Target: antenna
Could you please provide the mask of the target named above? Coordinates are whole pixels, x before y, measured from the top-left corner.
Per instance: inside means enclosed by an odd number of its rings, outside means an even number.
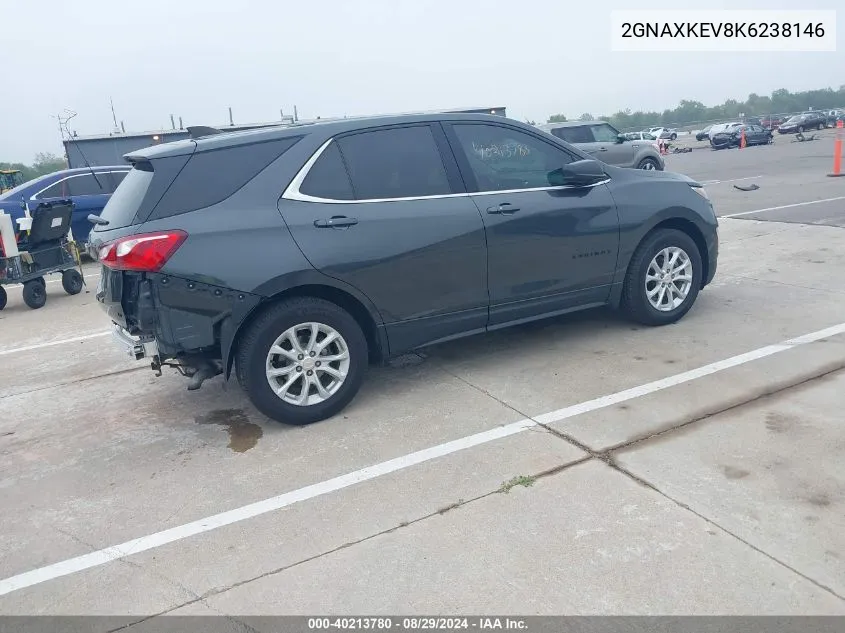
[[[113,116],[114,130],[115,132],[119,132],[120,129],[117,120],[113,102],[113,100],[110,96],[110,103],[111,111]],[[75,112],[74,115],[75,117]]]

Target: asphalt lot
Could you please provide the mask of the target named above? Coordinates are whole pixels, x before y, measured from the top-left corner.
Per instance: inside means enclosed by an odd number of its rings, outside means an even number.
[[[441,345],[372,370],[359,396],[341,417],[302,429],[271,423],[251,407],[235,382],[210,381],[198,392],[186,392],[186,380],[168,371],[160,378],[116,350],[91,291],[70,298],[53,282],[45,308],[30,312],[13,288],[0,327],[0,614],[132,615],[138,621],[157,614],[485,614],[845,614],[845,446],[840,405],[845,377],[845,178],[829,178],[834,138],[829,131],[812,143],[793,143],[781,136],[773,146],[669,155],[667,167],[704,181],[722,219],[719,272],[682,323],[659,329],[636,327],[605,311],[592,311]],[[94,287],[97,269],[88,265],[85,276]]]

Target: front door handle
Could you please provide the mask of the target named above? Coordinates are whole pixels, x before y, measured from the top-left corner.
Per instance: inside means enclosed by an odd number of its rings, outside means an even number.
[[[486,210],[488,214],[495,214],[510,215],[519,211],[521,209],[514,207],[509,203],[502,203],[496,206],[488,207]]]
[[[606,147],[602,147],[597,151],[604,152],[608,151]]]
[[[318,228],[343,228],[355,225],[358,223],[358,219],[345,216],[334,216],[328,219],[314,220],[314,226]]]

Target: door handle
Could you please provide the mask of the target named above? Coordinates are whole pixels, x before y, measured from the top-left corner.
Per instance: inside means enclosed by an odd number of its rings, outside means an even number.
[[[604,152],[608,151],[606,147],[602,147],[597,151]]]
[[[355,225],[358,223],[358,219],[344,216],[334,216],[328,219],[314,220],[314,226],[318,228],[343,228]]]
[[[521,209],[514,207],[509,203],[502,203],[496,206],[488,207],[486,210],[488,214],[495,214],[510,215],[519,211]]]

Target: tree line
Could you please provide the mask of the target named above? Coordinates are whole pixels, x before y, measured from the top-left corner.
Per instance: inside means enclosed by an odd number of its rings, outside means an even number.
[[[30,165],[19,163],[0,162],[0,169],[7,170],[20,170],[24,182],[60,170],[67,169],[67,164],[64,158],[48,152],[36,154],[34,162]]]
[[[845,107],[845,83],[836,90],[829,88],[792,93],[786,89],[775,90],[770,96],[761,96],[752,92],[744,102],[730,99],[721,104],[707,107],[701,101],[681,100],[677,107],[661,111],[633,111],[629,108],[610,115],[595,117],[590,113],[584,113],[576,120],[594,120],[598,119],[608,121],[620,130],[629,128],[640,129],[650,126],[677,126],[694,123],[738,118],[741,114],[759,116],[770,114],[783,114],[803,111],[808,109],[823,110]],[[548,119],[549,123],[568,121],[564,114],[553,114]]]

